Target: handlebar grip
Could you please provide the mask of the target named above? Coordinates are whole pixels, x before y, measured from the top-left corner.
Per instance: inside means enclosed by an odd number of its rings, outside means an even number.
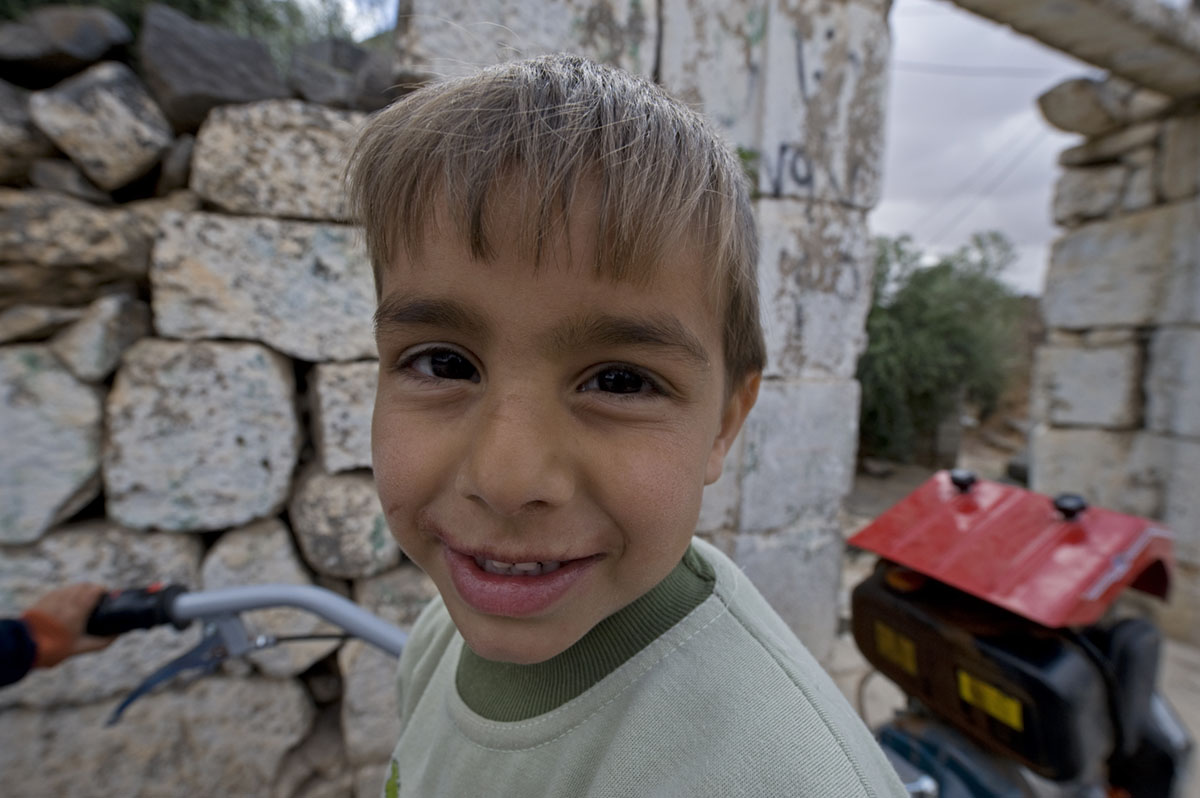
[[[186,628],[187,622],[180,624],[172,618],[170,611],[175,599],[187,590],[184,586],[155,583],[144,588],[113,591],[101,598],[89,617],[85,629],[88,635],[103,637],[113,636],[137,629],[147,629],[170,623],[181,629]]]

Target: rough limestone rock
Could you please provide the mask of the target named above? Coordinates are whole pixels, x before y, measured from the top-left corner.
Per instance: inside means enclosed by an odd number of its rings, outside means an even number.
[[[129,708],[117,726],[105,729],[104,723],[117,701],[84,706],[9,712],[0,725],[0,767],[9,785],[29,785],[22,798],[84,794],[92,798],[169,798],[182,795],[211,796],[269,796],[286,753],[309,733],[316,710],[298,682],[251,678],[208,677],[183,688],[174,688],[145,697]]]
[[[1113,429],[1133,428],[1141,425],[1141,349],[1134,343],[1121,346],[1096,348],[1045,346],[1039,348],[1035,362],[1032,416],[1036,419],[1060,426],[1089,426]]]
[[[354,84],[354,107],[364,111],[376,111],[387,106],[404,94],[418,87],[429,78],[425,75],[413,75],[404,71],[404,66],[390,50],[373,50],[355,73]]]
[[[836,596],[840,579],[844,548],[836,522],[785,530],[771,535],[737,535],[734,559],[772,606],[780,615],[818,661],[825,661],[831,652],[837,629],[837,618],[830,606],[832,597]]]
[[[159,161],[172,139],[171,126],[132,70],[118,62],[106,62],[98,65],[47,90],[34,93],[30,99],[30,114],[37,125],[99,188],[109,191],[123,186],[144,174]]]
[[[427,603],[438,595],[434,583],[420,568],[410,563],[405,563],[395,568],[375,576],[354,581],[353,596],[356,603],[388,622],[406,629],[410,629]]]
[[[341,730],[340,715],[336,706],[326,706],[319,709],[310,734],[295,748],[289,752],[281,765],[272,794],[281,798],[346,798],[353,788],[354,775],[347,762]]]
[[[214,26],[196,22],[179,12],[158,3],[146,7],[139,44],[139,57],[149,87],[175,128],[181,132],[196,131],[212,108],[222,105],[245,103],[288,96],[288,91],[279,75],[266,47],[260,42],[239,36]]]
[[[340,70],[327,64],[294,53],[289,70],[289,85],[294,93],[307,102],[334,108],[348,108],[353,106],[355,98],[355,83],[353,73]]]
[[[192,192],[185,189],[173,191],[166,196],[133,201],[122,204],[121,209],[129,213],[136,229],[146,241],[152,242],[156,239],[159,229],[162,225],[164,215],[170,212],[188,213],[198,211],[202,205],[200,198]]]
[[[97,282],[118,278],[136,278],[146,276],[150,243],[124,210],[96,208],[65,195],[45,191],[0,189],[0,269],[6,263],[35,265],[57,272],[51,278],[59,282],[73,277],[66,272],[78,270],[90,272]]]
[[[190,339],[228,337],[263,341],[281,352],[309,361],[346,360],[376,356],[371,320],[376,306],[369,260],[352,227],[195,213],[164,215],[151,270],[155,324],[160,335]]]
[[[98,471],[103,418],[100,395],[92,388],[77,381],[44,345],[20,345],[0,348],[0,441],[4,442],[0,449],[0,545],[35,542],[50,526],[75,514],[99,493]]]
[[[1197,203],[1191,202],[1157,207],[1075,229],[1053,244],[1042,309],[1048,327],[1082,329],[1100,326],[1145,326],[1161,320],[1200,320],[1200,306],[1193,288],[1175,283],[1187,280],[1197,257]]]
[[[205,557],[202,569],[203,588],[210,589],[260,584],[312,585],[312,581],[303,565],[287,528],[277,519],[269,519],[225,533]],[[275,677],[286,677],[298,675],[336,649],[339,644],[335,639],[284,644],[253,653],[248,658],[265,674]],[[279,607],[244,613],[242,617],[250,634],[295,635],[339,633],[339,629],[302,610]]]
[[[1121,209],[1126,213],[1132,213],[1149,208],[1156,203],[1155,173],[1152,165],[1145,165],[1134,169],[1130,176],[1126,189],[1121,202]]]
[[[1145,386],[1147,401],[1146,424],[1149,429],[1181,436],[1200,438],[1200,375],[1200,329],[1160,328],[1154,335],[1149,352],[1149,366]]]
[[[0,312],[0,344],[24,341],[32,341],[44,339],[77,320],[83,315],[84,310],[79,308],[33,305],[19,305]]]
[[[338,652],[339,667],[345,678],[345,689],[342,701],[342,718],[347,757],[352,766],[387,763],[399,737],[400,723],[396,698],[396,658],[359,640],[350,640]]]
[[[365,114],[339,111],[294,100],[276,100],[214,109],[199,131],[194,150],[191,188],[203,198],[225,210],[242,214],[294,217],[317,220],[344,220],[348,209],[341,182],[349,152]]]
[[[1194,197],[1200,190],[1200,115],[1171,118],[1165,123],[1161,156],[1159,162],[1158,184],[1163,199],[1169,202]]]
[[[1050,495],[1067,492],[1082,494],[1091,504],[1138,516],[1161,517],[1164,507],[1164,485],[1170,461],[1170,440],[1162,436],[1141,432],[1088,429],[1054,429],[1041,424],[1034,427],[1031,442],[1031,490]]]
[[[792,527],[799,523],[824,522],[834,519],[853,479],[860,393],[858,383],[853,380],[764,381],[755,408],[751,411],[742,433],[745,439],[741,485],[741,532],[757,533]]]
[[[1167,525],[1176,535],[1174,550],[1176,558],[1182,562],[1200,565],[1200,492],[1196,491],[1195,475],[1200,472],[1200,441],[1176,439],[1171,442],[1173,453],[1170,472],[1167,478],[1167,494],[1165,518]]]
[[[112,204],[112,197],[94,185],[73,162],[57,158],[39,158],[30,165],[28,176],[29,182],[34,188],[63,193],[94,204],[105,205]]]
[[[317,364],[313,373],[310,403],[313,413],[314,436],[319,456],[324,470],[331,474],[354,469],[371,467],[371,420],[379,367],[376,361],[336,363]]]
[[[388,764],[383,764],[362,766],[355,770],[353,798],[377,798],[383,792],[388,776],[390,768]]]
[[[166,196],[178,190],[186,188],[190,179],[191,165],[194,150],[195,138],[192,134],[183,134],[174,140],[162,159],[161,169],[155,191],[157,196]]]
[[[342,724],[348,759],[355,766],[387,762],[399,734],[399,720],[395,691],[396,659],[361,641],[350,641],[339,653],[339,663],[345,685],[342,704]],[[406,564],[387,572],[355,583],[354,598],[357,603],[387,621],[409,630],[422,609],[437,593],[432,581],[414,565]]]
[[[1038,97],[1037,101],[1044,118],[1053,126],[1066,132],[1094,136],[1110,131],[1121,124],[1120,97],[1115,94],[1105,81],[1088,78],[1075,78],[1064,82]]]
[[[743,0],[702,7],[684,0],[662,0],[661,83],[678,97],[703,108],[736,146],[757,178],[757,189],[763,196],[823,200],[865,209],[875,205],[880,197],[884,126],[890,36],[885,11],[876,4],[806,0],[784,4]]]
[[[293,52],[289,74],[289,84],[295,93],[305,100],[320,105],[342,108],[353,108],[355,100],[355,75],[369,56],[369,52],[348,40],[328,38],[300,46]]]
[[[758,216],[762,232],[759,263],[759,287],[767,350],[767,376],[852,378],[860,355],[866,343],[865,322],[871,299],[871,282],[874,264],[864,212],[831,205],[790,201],[759,201]]]
[[[29,114],[29,92],[0,79],[0,181],[18,181],[24,178],[35,159],[51,155],[54,149],[52,142],[37,128]]]
[[[1119,203],[1127,183],[1130,171],[1124,164],[1114,164],[1095,168],[1066,170],[1056,184],[1053,205],[1053,217],[1057,225],[1075,226],[1084,221],[1107,216]]]
[[[49,85],[100,60],[116,48],[130,44],[134,40],[131,31],[115,14],[105,8],[61,5],[48,5],[33,10],[19,22],[0,25],[0,70],[29,84],[40,86]]]
[[[399,549],[389,530],[381,508],[372,476],[360,473],[329,475],[311,466],[299,478],[289,506],[290,519],[305,560],[319,573],[340,578],[360,578],[380,573],[396,564],[400,557]]]
[[[49,347],[75,376],[86,382],[102,382],[113,372],[125,350],[138,340],[151,334],[149,307],[143,302],[127,294],[115,294],[100,298],[89,306],[82,318],[52,341]]]
[[[201,542],[192,536],[141,533],[99,520],[53,530],[33,546],[6,548],[0,560],[0,615],[12,617],[54,586],[89,580],[116,589],[142,587],[155,581],[180,584],[193,589],[200,587],[198,571],[202,552]],[[73,658],[52,669],[32,671],[20,684],[0,690],[0,706],[22,705],[46,708],[61,703],[93,702],[128,692],[162,665],[196,644],[200,633],[198,626],[181,632],[169,626],[124,634],[105,650]],[[8,726],[9,717],[6,713],[0,727]]]
[[[1130,152],[1157,142],[1162,132],[1163,124],[1156,122],[1146,122],[1127,127],[1094,139],[1066,150],[1059,155],[1059,164],[1065,167],[1079,167],[1099,164],[1116,160]]]
[[[275,514],[285,503],[299,448],[299,432],[294,403],[294,376],[289,360],[257,344],[204,342],[190,343],[143,339],[126,352],[107,402],[108,438],[102,461],[108,514],[126,525],[184,531],[216,530]]]
[[[654,69],[658,26],[657,1],[614,3],[604,0],[572,0],[534,5],[496,0],[414,0],[400,18],[396,30],[396,49],[401,55],[400,72],[412,75],[458,77],[495,63],[564,50],[648,76]]]

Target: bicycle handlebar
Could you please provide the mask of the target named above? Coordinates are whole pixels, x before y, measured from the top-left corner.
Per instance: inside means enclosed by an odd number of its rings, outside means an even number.
[[[284,606],[307,610],[352,634],[398,657],[407,641],[407,634],[397,627],[379,618],[345,598],[331,591],[313,586],[275,584],[271,585],[236,587],[181,594],[174,601],[170,610],[173,622],[185,624],[197,619],[205,620],[255,609]]]
[[[157,583],[144,588],[112,592],[102,598],[88,619],[86,630],[89,635],[110,636],[137,629],[146,629],[170,623],[182,630],[195,620],[212,621],[250,610],[284,606],[298,608],[312,613],[393,655],[399,656],[407,640],[407,634],[332,591],[316,587],[278,584],[238,587],[192,592],[179,585],[166,586]]]

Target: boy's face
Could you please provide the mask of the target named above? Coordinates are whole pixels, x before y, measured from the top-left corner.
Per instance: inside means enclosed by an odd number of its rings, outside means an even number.
[[[382,276],[378,336],[381,369],[373,421],[373,463],[379,493],[390,527],[406,554],[431,576],[464,639],[481,657],[519,663],[541,662],[567,649],[601,620],[653,588],[680,561],[694,531],[704,486],[719,477],[722,460],[756,396],[757,374],[725,396],[722,324],[691,250],[673,250],[651,280],[638,285],[597,277],[592,266],[596,239],[590,197],[584,196],[570,214],[570,248],[563,239],[551,242],[538,269],[519,254],[512,232],[519,207],[497,212],[494,262],[478,263],[458,236],[427,235],[418,262],[403,258]]]

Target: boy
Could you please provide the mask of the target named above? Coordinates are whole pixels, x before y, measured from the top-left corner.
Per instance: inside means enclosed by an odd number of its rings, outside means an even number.
[[[368,123],[350,166],[351,197],[372,255],[379,299],[376,326],[381,367],[373,423],[373,464],[384,513],[404,552],[430,575],[441,593],[419,618],[399,666],[402,729],[385,790],[387,796],[901,796],[904,791],[868,733],[794,635],[728,559],[692,536],[704,486],[717,480],[727,451],[755,400],[764,359],[755,282],[756,243],[747,190],[738,162],[699,117],[646,81],[573,57],[556,56],[505,65],[415,92]]]

